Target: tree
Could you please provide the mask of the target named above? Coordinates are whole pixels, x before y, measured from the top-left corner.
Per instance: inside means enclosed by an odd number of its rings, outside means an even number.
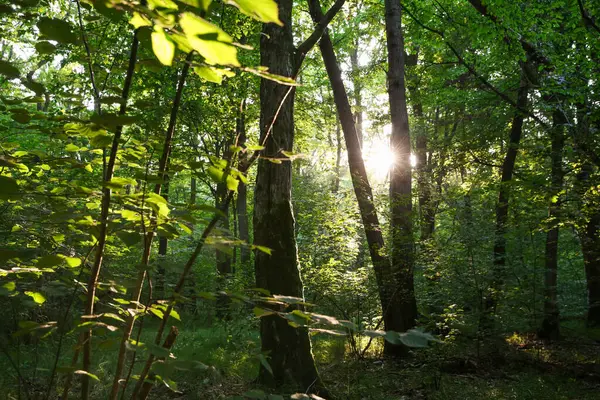
[[[391,259],[394,296],[398,297],[400,319],[395,319],[387,329],[398,331],[405,331],[415,326],[417,315],[417,308],[414,290],[413,276],[414,262],[414,239],[412,229],[412,186],[411,143],[408,112],[406,102],[405,73],[405,55],[400,2],[389,0],[385,0],[385,14],[388,56],[388,90],[392,128],[390,143],[395,160],[390,172],[391,240]],[[394,351],[402,352],[401,348]]]

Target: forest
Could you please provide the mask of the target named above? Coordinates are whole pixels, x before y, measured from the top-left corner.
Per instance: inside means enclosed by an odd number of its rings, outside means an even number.
[[[600,0],[1,0],[0,5],[0,369],[0,400],[83,399],[314,400],[599,399],[600,391]]]

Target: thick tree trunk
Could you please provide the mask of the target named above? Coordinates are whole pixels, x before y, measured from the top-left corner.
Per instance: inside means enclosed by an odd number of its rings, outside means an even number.
[[[481,326],[489,335],[489,330],[493,328],[492,315],[495,311],[502,287],[505,276],[506,260],[506,238],[509,208],[510,186],[522,135],[525,116],[520,110],[526,110],[528,102],[528,82],[524,72],[522,72],[517,97],[517,106],[519,107],[512,121],[508,146],[505,158],[502,165],[500,186],[498,200],[496,207],[496,219],[495,236],[493,254],[493,262],[492,281],[489,287],[484,304],[484,309],[482,315]]]
[[[271,255],[258,251],[255,255],[255,269],[257,286],[276,294],[303,298],[303,286],[299,271],[294,219],[291,200],[292,166],[289,160],[277,165],[261,157],[258,164],[255,193],[254,221],[254,243],[271,248]],[[261,366],[259,376],[260,382],[273,386],[289,383],[301,390],[319,391],[322,386],[314,361],[307,328],[292,328],[286,320],[278,316],[261,317],[261,350],[267,353],[273,375]],[[266,139],[263,157],[286,158],[282,151],[292,151],[294,135],[294,91],[288,87],[263,78],[260,88],[260,121],[261,143]],[[264,24],[260,42],[261,65],[268,67],[271,73],[294,77],[296,68],[292,29],[292,0],[282,0],[278,2],[280,19],[284,24],[283,28],[272,24]]]
[[[550,133],[551,137],[551,187],[549,192],[551,197],[549,207],[548,217],[550,225],[549,229],[547,233],[545,251],[545,270],[544,311],[544,317],[539,334],[541,337],[549,339],[558,339],[560,335],[560,330],[559,309],[557,295],[558,242],[559,238],[560,206],[559,196],[563,186],[563,181],[564,173],[562,167],[562,156],[564,145],[564,129],[567,121],[562,111],[557,108],[553,113],[553,127]]]
[[[389,329],[400,331],[405,331],[415,326],[417,311],[416,301],[414,291],[413,269],[414,265],[414,241],[412,229],[412,175],[410,159],[411,147],[405,88],[405,57],[401,21],[401,9],[399,1],[385,0],[385,14],[388,57],[388,89],[392,127],[391,140],[391,149],[396,158],[390,174],[391,236],[391,262],[395,286],[395,296],[399,297],[400,317]],[[397,346],[387,345],[385,351],[390,354],[404,351]]]
[[[395,296],[396,288],[389,261],[383,254],[384,241],[381,228],[374,203],[372,191],[367,175],[350,104],[344,85],[341,73],[329,34],[325,30],[319,45],[332,88],[335,102],[345,140],[351,177],[361,216],[378,286],[381,303],[385,329],[389,330],[400,331],[403,309],[400,296]],[[310,13],[314,22],[320,21],[323,16],[318,0],[309,0]],[[386,349],[401,346],[393,346],[386,341]]]

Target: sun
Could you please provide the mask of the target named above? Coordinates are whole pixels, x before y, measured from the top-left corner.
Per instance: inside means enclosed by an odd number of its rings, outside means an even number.
[[[369,140],[365,140],[363,147],[363,157],[367,171],[373,178],[375,180],[379,182],[385,181],[392,167],[396,161],[397,155],[392,152],[389,143],[389,135],[391,132],[391,125],[386,125],[384,128],[384,133],[383,137],[373,137]],[[410,156],[411,165],[414,169],[416,165],[416,156],[412,153]]]
[[[384,139],[374,138],[368,142],[365,141],[363,149],[363,157],[367,171],[377,181],[384,181],[387,177],[390,170],[395,161],[396,157],[394,153],[391,151],[388,140]]]

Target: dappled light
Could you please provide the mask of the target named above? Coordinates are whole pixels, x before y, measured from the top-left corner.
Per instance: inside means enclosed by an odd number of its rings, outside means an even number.
[[[10,400],[138,400],[179,398],[193,400],[308,400],[597,399],[600,386],[600,62],[600,0],[555,1],[495,0],[372,1],[368,0],[10,0],[0,3],[0,368],[0,398]]]

